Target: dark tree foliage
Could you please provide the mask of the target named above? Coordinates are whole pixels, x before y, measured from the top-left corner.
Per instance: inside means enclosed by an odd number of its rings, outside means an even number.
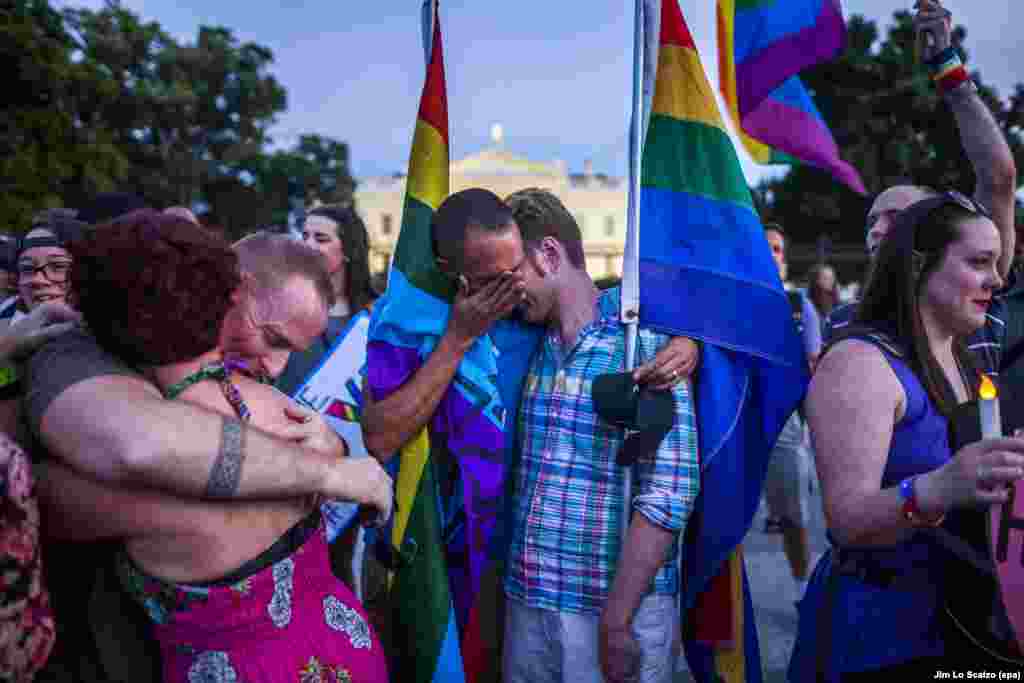
[[[114,189],[136,193],[156,207],[179,205],[208,209],[232,237],[262,225],[284,222],[291,204],[315,197],[327,201],[351,201],[354,183],[350,175],[348,148],[343,142],[315,135],[303,135],[293,149],[272,151],[269,130],[286,107],[286,92],[270,72],[274,54],[265,46],[239,41],[227,27],[199,26],[194,42],[179,43],[154,21],[145,21],[115,1],[98,10],[69,9],[60,14],[47,0],[17,0],[0,8],[0,65],[10,77],[5,92],[5,106],[0,115],[0,182],[7,200],[0,209],[1,228],[24,229],[33,211],[52,206],[76,206],[95,193]]]

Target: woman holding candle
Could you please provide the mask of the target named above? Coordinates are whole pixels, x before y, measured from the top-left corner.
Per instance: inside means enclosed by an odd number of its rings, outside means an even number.
[[[996,268],[1001,251],[999,232],[980,206],[958,193],[945,193],[911,206],[900,215],[888,240],[883,243],[857,314],[858,324],[825,352],[810,386],[806,408],[813,438],[832,547],[819,562],[800,608],[800,627],[790,667],[790,681],[872,681],[887,673],[927,675],[977,661],[975,652],[946,627],[941,593],[945,564],[952,560],[924,528],[940,525],[947,510],[1004,503],[1008,495],[1004,485],[1024,476],[1024,441],[1003,438],[981,440],[951,452],[949,418],[956,406],[978,397],[979,379],[963,339],[984,324],[986,310],[1001,282]]]

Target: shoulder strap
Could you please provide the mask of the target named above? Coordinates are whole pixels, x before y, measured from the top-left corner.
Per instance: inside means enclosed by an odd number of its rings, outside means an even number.
[[[803,310],[803,302],[801,293],[797,290],[788,290],[786,293],[790,303],[792,310],[795,315],[802,316]]]

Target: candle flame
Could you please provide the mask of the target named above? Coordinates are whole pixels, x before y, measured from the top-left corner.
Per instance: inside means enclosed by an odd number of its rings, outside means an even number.
[[[987,375],[982,375],[982,381],[980,385],[979,392],[980,397],[985,400],[994,400],[997,396],[997,390],[995,384],[991,381]]]

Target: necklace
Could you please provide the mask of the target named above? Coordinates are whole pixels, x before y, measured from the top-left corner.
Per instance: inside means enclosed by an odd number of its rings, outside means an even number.
[[[235,411],[240,420],[247,422],[251,420],[251,412],[237,387],[231,380],[232,373],[238,372],[265,384],[270,383],[265,375],[253,372],[244,361],[233,359],[227,359],[203,365],[199,370],[187,376],[178,382],[166,388],[163,392],[164,397],[169,400],[173,400],[189,388],[202,381],[209,380],[214,380],[219,383],[225,398]]]

